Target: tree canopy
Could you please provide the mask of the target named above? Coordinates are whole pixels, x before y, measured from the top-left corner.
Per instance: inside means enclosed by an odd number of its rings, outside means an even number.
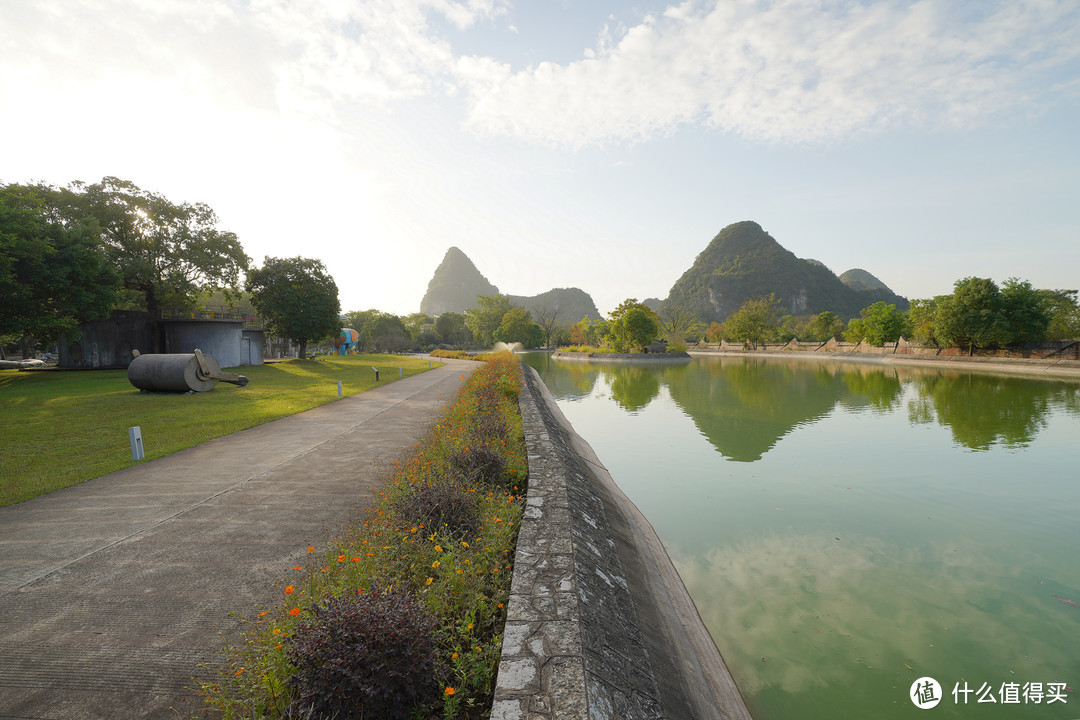
[[[412,343],[412,339],[404,322],[397,316],[387,313],[377,312],[367,319],[362,328],[356,328],[360,335],[362,344],[367,348],[377,351],[386,352],[399,352],[408,348]]]
[[[766,342],[774,336],[777,330],[778,324],[780,301],[771,293],[766,297],[755,298],[745,302],[736,312],[731,314],[724,322],[725,333],[735,340],[751,343],[753,345]]]
[[[606,339],[618,353],[641,349],[655,340],[660,329],[658,318],[655,312],[645,304],[638,302],[636,298],[627,298],[611,314]]]
[[[881,346],[888,342],[894,343],[908,331],[907,319],[904,313],[897,310],[895,305],[879,301],[861,311],[859,318],[853,318],[849,323],[845,338],[848,342],[856,342],[863,340],[874,346]]]
[[[477,307],[466,311],[466,324],[472,332],[475,341],[481,345],[490,347],[495,341],[494,334],[502,322],[503,317],[514,307],[509,297],[501,294],[487,296],[483,295],[477,296]]]
[[[990,279],[971,277],[956,281],[952,295],[937,298],[934,319],[934,334],[939,343],[967,347],[970,354],[977,348],[1021,343],[1044,338],[1051,318],[1044,300],[1037,291],[1033,291],[1029,283],[1012,278],[1006,281],[1004,292]]]
[[[450,345],[466,344],[472,340],[472,333],[466,324],[466,315],[452,312],[443,312],[436,319],[434,328],[442,343]]]
[[[338,288],[320,260],[300,257],[290,258],[276,258],[267,256],[264,260],[263,267],[249,270],[246,286],[253,305],[272,331],[299,343],[301,360],[306,358],[307,342],[320,340],[340,330]]]
[[[170,305],[191,306],[199,290],[214,288],[227,290],[238,288],[241,273],[247,269],[250,262],[234,233],[220,230],[216,214],[205,204],[173,203],[162,195],[141,189],[129,181],[106,176],[101,182],[93,184],[74,183],[72,200],[76,211],[97,221],[101,242],[110,261],[120,275],[122,287],[140,296],[140,304],[156,318],[164,307]]]
[[[544,341],[544,334],[539,325],[533,321],[530,313],[522,308],[512,308],[505,313],[499,326],[493,334],[493,339],[498,342],[510,343],[519,342],[524,346],[530,348],[539,347]]]
[[[60,333],[73,334],[81,322],[106,316],[116,297],[118,281],[95,237],[96,225],[88,218],[73,218],[66,211],[70,203],[70,193],[46,185],[0,185],[0,298],[0,334],[54,340]]]

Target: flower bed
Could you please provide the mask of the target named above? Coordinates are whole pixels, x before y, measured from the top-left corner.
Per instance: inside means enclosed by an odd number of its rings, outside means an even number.
[[[489,711],[499,660],[515,543],[524,504],[527,463],[517,399],[521,386],[520,365],[511,353],[499,353],[475,371],[445,415],[409,457],[396,463],[381,501],[325,549],[307,548],[307,563],[296,565],[280,587],[281,601],[245,623],[242,644],[228,647],[216,680],[203,684],[204,701],[228,718],[341,717],[480,718]]]

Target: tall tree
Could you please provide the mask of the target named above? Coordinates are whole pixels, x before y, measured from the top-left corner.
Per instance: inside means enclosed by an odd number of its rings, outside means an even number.
[[[824,311],[814,316],[806,326],[806,330],[808,334],[807,339],[819,341],[826,341],[832,338],[841,336],[844,328],[844,324],[841,318],[831,311]]]
[[[967,347],[970,355],[974,353],[974,349],[1003,344],[1008,341],[1010,330],[1004,312],[1004,300],[997,285],[990,279],[970,277],[955,282],[953,295],[945,296],[940,300],[935,318],[935,332],[938,339],[945,344]]]
[[[514,307],[509,297],[500,294],[489,296],[477,295],[477,302],[478,306],[466,311],[466,324],[472,332],[475,341],[483,346],[491,346],[494,342],[494,333],[501,323],[504,315]]]
[[[551,347],[551,338],[559,327],[559,309],[557,306],[550,308],[544,304],[534,308],[532,315],[543,334],[545,347]]]
[[[108,257],[120,275],[123,287],[141,296],[141,304],[156,319],[167,305],[191,307],[200,289],[236,289],[242,273],[250,263],[235,234],[218,229],[218,218],[210,207],[202,203],[176,205],[160,194],[144,190],[130,182],[113,177],[106,177],[94,184],[73,183],[76,206],[97,221]]]
[[[646,345],[654,339],[659,329],[659,319],[655,312],[645,304],[638,302],[636,298],[626,298],[611,314],[605,340],[612,345],[617,352],[623,352]],[[638,335],[632,339],[629,334],[631,326],[637,334],[648,334],[650,323],[652,336],[643,342],[637,342]],[[631,311],[635,311],[632,323],[628,323],[626,319]],[[647,317],[649,324],[642,320],[641,315]]]
[[[580,346],[588,344],[588,334],[591,324],[590,319],[586,316],[571,327],[569,340],[572,345]]]
[[[274,332],[299,344],[300,359],[306,359],[308,342],[320,340],[340,330],[338,287],[320,260],[300,257],[290,258],[265,257],[263,267],[249,270],[246,287],[251,296],[252,304]]]
[[[493,339],[498,342],[510,343],[519,342],[528,349],[538,347],[544,340],[543,332],[539,325],[532,320],[530,313],[522,308],[513,308],[504,315],[499,326],[493,334]]]
[[[467,344],[472,338],[472,334],[466,324],[466,316],[458,313],[450,312],[444,312],[439,315],[435,322],[435,331],[444,344],[452,345]]]
[[[926,346],[938,346],[937,331],[937,317],[938,309],[945,296],[938,296],[934,298],[912,300],[908,314],[908,323],[911,330],[911,337],[916,343]]]
[[[725,332],[731,335],[732,339],[750,343],[752,347],[772,339],[778,330],[779,310],[780,303],[773,292],[766,297],[761,297],[748,300],[735,312],[726,319],[724,323]]]
[[[362,329],[359,329],[363,344],[367,347],[379,352],[399,352],[410,346],[412,339],[404,322],[397,316],[387,313],[380,312],[367,320]]]
[[[1037,290],[1043,297],[1049,310],[1051,318],[1047,331],[1047,339],[1054,340],[1069,340],[1080,339],[1080,304],[1077,299],[1078,295],[1078,290],[1062,290]]]
[[[908,329],[906,318],[903,312],[897,311],[895,305],[879,301],[861,311],[858,326],[862,334],[862,338],[872,345],[881,346],[888,342],[895,343]],[[852,325],[856,322],[853,318]]]
[[[655,340],[660,329],[654,314],[647,313],[644,309],[635,307],[628,310],[618,322],[622,325],[628,349],[642,350]]]
[[[1043,294],[1033,288],[1031,283],[1014,277],[1006,280],[1001,287],[1001,293],[1008,330],[1008,344],[1019,344],[1044,340],[1052,317],[1050,309]]]
[[[66,215],[64,209],[68,204],[68,193],[49,186],[9,184],[0,187],[0,334],[24,337],[24,354],[30,338],[53,340],[60,334],[74,335],[80,322],[107,316],[117,291],[117,278],[108,264],[95,236],[96,226],[85,218],[75,219]]]
[[[696,341],[702,333],[702,325],[698,318],[690,311],[680,305],[672,303],[666,303],[658,316],[659,326],[669,343],[685,343],[689,341]]]

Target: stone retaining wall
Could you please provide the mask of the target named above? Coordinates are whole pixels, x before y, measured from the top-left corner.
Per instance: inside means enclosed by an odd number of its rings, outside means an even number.
[[[750,720],[742,699],[652,527],[619,490],[587,444],[572,430],[534,370],[522,365],[526,383],[520,402],[528,451],[529,483],[526,508],[518,541],[492,720],[684,720]]]

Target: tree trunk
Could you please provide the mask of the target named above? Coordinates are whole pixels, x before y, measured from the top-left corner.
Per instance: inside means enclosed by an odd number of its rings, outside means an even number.
[[[307,339],[300,339],[299,342],[300,346],[299,351],[299,359],[303,360],[307,358]]]

